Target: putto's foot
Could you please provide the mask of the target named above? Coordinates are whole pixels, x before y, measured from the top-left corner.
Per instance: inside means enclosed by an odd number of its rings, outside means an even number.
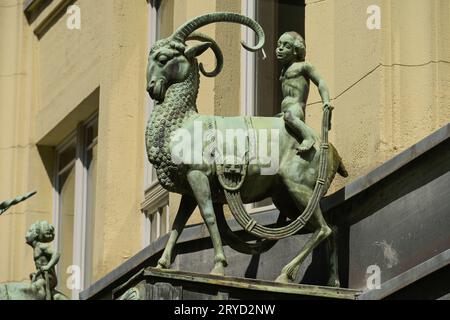
[[[298,153],[302,153],[306,152],[310,150],[314,144],[314,140],[312,139],[304,139],[298,148],[296,148],[296,149]]]

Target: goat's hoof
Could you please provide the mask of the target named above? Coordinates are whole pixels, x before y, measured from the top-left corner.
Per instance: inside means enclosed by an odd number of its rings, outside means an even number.
[[[154,269],[160,270],[169,269],[163,265],[158,263],[157,266],[154,267]]]
[[[161,269],[169,269],[170,267],[170,265],[168,265],[166,260],[164,259],[160,259],[158,262],[157,267],[156,265],[155,269],[163,270]]]
[[[216,275],[223,276],[225,272],[224,271],[224,267],[223,263],[219,262],[220,263],[217,263],[210,273],[212,275]]]
[[[332,287],[334,287],[339,288],[340,286],[340,281],[337,279],[332,278],[328,281],[327,286]]]
[[[275,280],[275,282],[282,283],[290,283],[290,281],[287,275],[288,274],[283,273],[279,275]]]

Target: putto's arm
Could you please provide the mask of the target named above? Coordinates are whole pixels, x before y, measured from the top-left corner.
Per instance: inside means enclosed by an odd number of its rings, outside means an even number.
[[[17,197],[14,199],[8,200],[1,203],[0,204],[0,215],[1,215],[11,207],[21,202],[26,200],[31,197],[37,193],[38,192],[34,191],[22,196]]]
[[[329,106],[330,106],[330,100],[328,87],[325,81],[313,65],[309,63],[305,63],[305,69],[307,73],[308,76],[311,80],[318,88],[324,107]]]
[[[53,249],[49,244],[45,249],[47,254],[51,255],[51,258],[47,265],[42,267],[43,270],[46,271],[50,270],[52,268],[58,263],[60,258],[60,254]]]

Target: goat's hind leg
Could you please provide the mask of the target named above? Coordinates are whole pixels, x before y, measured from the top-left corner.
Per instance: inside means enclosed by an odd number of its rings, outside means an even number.
[[[333,287],[340,287],[340,283],[338,269],[338,228],[335,226],[331,226],[332,231],[331,235],[327,239],[327,255],[329,270],[329,279],[327,285]]]
[[[319,206],[318,206],[308,222],[308,225],[315,230],[315,231],[308,241],[296,257],[285,266],[275,281],[284,283],[295,280],[298,271],[301,264],[304,260],[312,251],[319,244],[330,235],[332,231],[324,219]],[[311,191],[306,188],[296,185],[298,184],[288,182],[287,187],[292,198],[295,202],[298,209],[302,208],[306,206],[311,195]]]
[[[192,214],[197,204],[194,198],[186,195],[183,195],[181,199],[180,205],[174,221],[170,235],[164,251],[161,257],[158,261],[157,268],[162,269],[168,269],[170,266],[174,247],[177,241],[189,218]]]

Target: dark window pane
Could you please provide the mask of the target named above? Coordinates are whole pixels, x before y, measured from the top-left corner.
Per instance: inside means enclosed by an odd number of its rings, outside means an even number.
[[[261,0],[257,2],[256,18],[263,28],[266,35],[266,41],[265,48],[267,59],[263,60],[259,56],[256,63],[256,106],[255,115],[262,116],[272,116],[281,112],[280,106],[282,101],[281,86],[279,79],[281,70],[275,56],[276,43],[281,34],[288,31],[296,31],[304,37],[305,23],[305,5],[304,0],[281,0],[277,1],[269,0]]]
[[[74,141],[70,143],[70,145],[66,148],[59,154],[58,163],[58,171],[59,171],[66,167],[71,161],[75,160],[76,156],[76,144],[75,139]]]

